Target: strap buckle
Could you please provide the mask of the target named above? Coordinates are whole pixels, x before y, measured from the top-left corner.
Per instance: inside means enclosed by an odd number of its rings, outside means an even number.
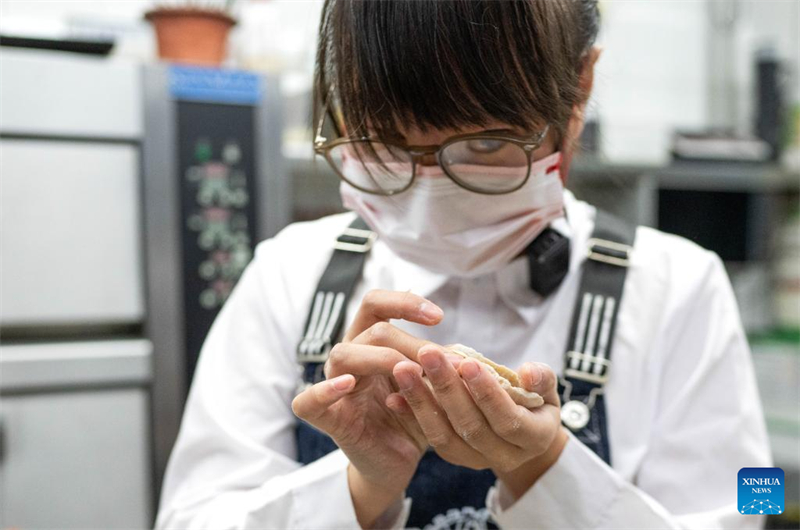
[[[591,363],[587,370],[572,368],[565,368],[564,375],[571,378],[580,380],[599,385],[603,385],[608,381],[611,363],[609,359],[574,351],[568,351],[567,356],[570,360],[574,359],[578,359],[581,363],[586,362]],[[596,369],[599,365],[600,369]]]
[[[329,356],[332,346],[329,340],[311,338],[309,339],[303,339],[298,349],[297,361],[304,364],[311,363],[322,363],[326,362]]]
[[[633,249],[632,246],[598,238],[589,238],[588,243],[589,250],[587,257],[590,259],[608,264],[626,268],[630,266],[630,256]]]
[[[337,239],[334,245],[334,249],[351,252],[362,253],[368,252],[372,247],[378,235],[374,231],[347,227]],[[341,240],[345,237],[364,240],[361,242],[354,242]]]

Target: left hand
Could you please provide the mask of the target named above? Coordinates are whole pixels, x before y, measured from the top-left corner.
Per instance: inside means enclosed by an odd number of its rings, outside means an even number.
[[[462,359],[457,369],[445,357],[441,347],[430,343],[419,350],[419,364],[406,360],[395,365],[393,372],[404,400],[395,400],[394,412],[400,414],[413,414],[430,444],[442,458],[451,463],[475,469],[491,468],[499,478],[509,477],[508,482],[521,482],[513,475],[527,468],[528,487],[557,459],[566,441],[566,433],[561,428],[559,399],[556,376],[548,366],[540,363],[525,363],[518,372],[525,389],[539,393],[546,402],[540,407],[530,410],[516,404],[481,364],[473,359]],[[423,371],[431,383],[432,392],[422,379]]]

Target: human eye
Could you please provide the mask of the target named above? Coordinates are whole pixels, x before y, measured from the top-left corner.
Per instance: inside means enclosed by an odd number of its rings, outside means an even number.
[[[491,139],[487,138],[476,138],[478,139],[467,140],[466,146],[469,151],[476,154],[492,154],[502,150],[506,146],[506,142],[502,140]]]

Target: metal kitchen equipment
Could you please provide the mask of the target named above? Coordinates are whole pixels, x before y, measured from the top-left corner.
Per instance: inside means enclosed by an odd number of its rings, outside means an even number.
[[[282,173],[280,142],[282,127],[277,78],[240,71],[163,64],[144,69],[144,136],[143,153],[147,272],[146,334],[154,343],[153,415],[155,442],[156,476],[158,485],[175,438],[188,388],[206,333],[252,255],[257,242],[273,235],[290,221],[290,188]]]

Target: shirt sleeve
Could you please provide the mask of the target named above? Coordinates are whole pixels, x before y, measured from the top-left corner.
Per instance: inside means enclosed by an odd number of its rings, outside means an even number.
[[[296,461],[295,422],[291,404],[299,378],[299,369],[294,361],[292,337],[300,337],[302,322],[289,310],[297,297],[310,292],[313,287],[298,289],[288,285],[275,261],[280,248],[271,240],[259,245],[254,259],[246,270],[212,326],[203,347],[185,410],[179,435],[167,468],[156,525],[157,529],[189,529],[340,528],[359,529],[347,481],[347,458],[339,449],[305,467]],[[390,508],[381,520],[385,526],[399,528],[405,523],[408,513],[406,501]]]
[[[741,467],[763,467],[772,465],[769,446],[748,345],[741,324],[733,293],[721,262],[714,254],[707,253],[705,272],[662,331],[660,356],[664,361],[657,381],[659,405],[645,454],[633,481],[627,481],[572,435],[558,461],[516,502],[499,480],[487,497],[487,505],[501,528],[760,528],[765,524],[764,516],[740,515],[737,509],[737,474]]]

